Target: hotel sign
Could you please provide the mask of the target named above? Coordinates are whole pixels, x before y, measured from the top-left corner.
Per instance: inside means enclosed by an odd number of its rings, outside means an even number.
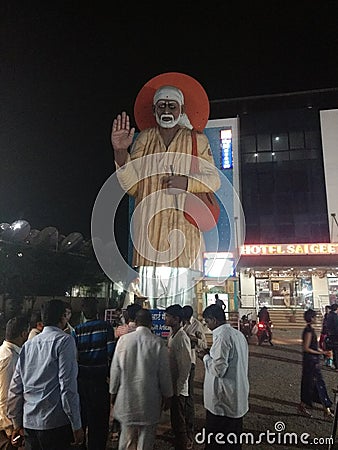
[[[243,245],[241,248],[241,256],[253,256],[294,255],[323,255],[338,254],[338,243],[303,243],[301,244],[259,244]]]

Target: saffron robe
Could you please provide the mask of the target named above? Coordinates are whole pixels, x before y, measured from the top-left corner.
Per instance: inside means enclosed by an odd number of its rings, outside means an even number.
[[[159,127],[142,130],[135,140],[126,164],[118,170],[117,175],[122,188],[135,198],[135,208],[133,217],[132,236],[134,249],[133,258],[133,266],[164,266],[180,268],[188,268],[202,272],[202,254],[205,248],[204,244],[203,233],[185,219],[184,214],[184,204],[187,191],[163,189],[163,177],[173,174],[188,176],[187,192],[195,193],[216,191],[220,186],[220,179],[215,165],[207,136],[202,133],[197,133],[197,152],[199,160],[199,174],[190,174],[192,146],[191,130],[184,128],[180,128],[167,148],[159,132]]]

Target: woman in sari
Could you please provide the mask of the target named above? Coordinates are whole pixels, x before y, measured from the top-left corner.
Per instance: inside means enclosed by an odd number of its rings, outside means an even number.
[[[330,408],[333,404],[328,395],[325,382],[322,376],[320,362],[320,356],[327,353],[323,350],[319,348],[317,336],[313,326],[316,319],[316,312],[309,308],[304,314],[304,318],[306,325],[302,334],[303,356],[301,387],[301,401],[298,407],[298,410],[300,414],[310,417],[312,416],[308,409],[312,407],[313,402],[319,403],[323,406],[324,416],[330,418],[334,416]]]

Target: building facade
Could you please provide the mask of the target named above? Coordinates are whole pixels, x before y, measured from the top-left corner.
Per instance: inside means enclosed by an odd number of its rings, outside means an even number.
[[[241,303],[243,307],[258,308],[263,305],[273,308],[302,308],[311,307],[320,308],[336,301],[338,290],[338,253],[336,245],[338,241],[338,224],[336,218],[338,209],[338,89],[325,90],[241,99],[211,101],[211,118],[236,117],[239,131],[238,160],[239,189],[245,220],[245,243],[237,248],[240,257],[237,267]]]

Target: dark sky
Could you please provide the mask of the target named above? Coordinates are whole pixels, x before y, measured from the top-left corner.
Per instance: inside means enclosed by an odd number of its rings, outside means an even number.
[[[140,2],[135,5],[129,2],[91,2],[92,6],[83,6],[82,2],[55,2],[2,0],[0,4],[0,222],[11,222],[20,218],[28,220],[33,228],[41,229],[47,226],[56,226],[62,234],[78,231],[89,237],[92,206],[101,187],[113,170],[113,156],[110,144],[110,129],[113,117],[124,108],[132,115],[134,101],[139,90],[149,79],[163,72],[178,71],[191,75],[202,84],[211,100],[263,94],[289,92],[338,86],[338,44],[337,9],[335,1],[252,2],[228,1],[196,2]],[[257,10],[257,4],[266,6]]]

